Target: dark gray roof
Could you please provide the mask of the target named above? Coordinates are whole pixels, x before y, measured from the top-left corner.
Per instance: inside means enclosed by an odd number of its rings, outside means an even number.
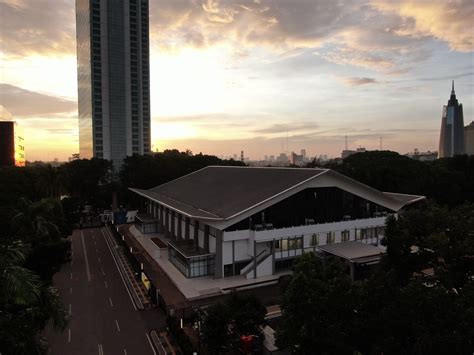
[[[374,246],[368,244],[364,244],[356,241],[349,242],[345,242],[339,243],[320,246],[318,248],[323,251],[350,261],[354,261],[358,259],[364,259],[369,257],[380,256],[384,253],[382,250]]]
[[[225,219],[245,210],[262,202],[326,171],[325,169],[264,168],[246,167],[232,167],[210,166],[149,190],[130,189],[142,195],[148,197],[193,216],[206,218]]]

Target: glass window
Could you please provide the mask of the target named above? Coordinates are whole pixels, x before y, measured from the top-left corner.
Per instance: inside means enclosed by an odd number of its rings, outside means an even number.
[[[316,233],[311,236],[311,241],[310,245],[312,246],[316,246],[319,245],[319,234],[316,234]]]
[[[288,249],[290,250],[301,249],[302,247],[302,237],[297,237],[299,238],[293,238],[288,241]]]
[[[335,243],[335,232],[329,232],[328,231],[327,236],[326,244],[331,244]]]
[[[344,243],[345,242],[349,241],[350,237],[350,233],[349,230],[345,230],[341,232],[341,239]]]

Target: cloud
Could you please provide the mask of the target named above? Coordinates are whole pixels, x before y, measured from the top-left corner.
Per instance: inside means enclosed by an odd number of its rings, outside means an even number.
[[[279,133],[292,132],[307,131],[317,129],[319,128],[319,124],[312,122],[288,122],[286,123],[276,124],[266,127],[253,130],[254,133],[268,134]]]
[[[430,36],[446,42],[454,50],[464,52],[469,52],[474,50],[474,38],[472,28],[472,23],[474,16],[474,2],[471,0],[464,0],[448,1],[444,0],[424,1],[400,0],[396,2],[389,0],[372,0],[371,5],[381,11],[389,14],[394,13],[400,16],[404,21],[405,25],[397,30],[397,34],[404,37],[418,38],[419,37]]]
[[[0,104],[4,106],[14,117],[39,117],[69,114],[77,110],[77,103],[71,100],[55,96],[48,95],[24,89],[8,84],[1,83],[0,86]]]
[[[0,46],[4,54],[11,56],[18,57],[26,56],[34,54],[74,54],[75,50],[75,8],[73,0],[5,0],[0,3]]]
[[[416,22],[412,17],[402,16],[394,11],[389,11],[390,6],[383,6],[376,2],[348,0],[335,1],[319,0],[301,0],[296,2],[285,0],[211,0],[204,1],[187,0],[157,0],[151,7],[151,26],[153,43],[163,50],[175,51],[187,46],[204,47],[225,43],[241,53],[250,48],[266,48],[283,57],[304,55],[304,49],[314,49],[316,54],[328,62],[359,67],[394,75],[406,73],[417,63],[425,60],[432,54],[427,47],[427,35],[407,35],[407,29],[412,28]],[[453,27],[453,31],[469,33],[463,27]],[[394,0],[389,4],[397,4]]]
[[[345,78],[341,78],[341,80],[345,83],[350,86],[359,86],[369,84],[378,84],[378,82],[376,79],[367,77],[347,77]]]

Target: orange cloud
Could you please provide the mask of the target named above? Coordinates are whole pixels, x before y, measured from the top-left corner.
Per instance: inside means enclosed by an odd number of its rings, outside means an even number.
[[[469,52],[474,50],[474,44],[473,27],[472,22],[474,18],[474,2],[471,0],[448,1],[444,0],[424,1],[402,0],[397,2],[384,0],[373,0],[370,5],[385,13],[394,13],[405,19],[413,20],[410,22],[406,22],[406,26],[397,30],[398,35],[412,37],[431,36],[448,43],[451,49],[463,52]]]

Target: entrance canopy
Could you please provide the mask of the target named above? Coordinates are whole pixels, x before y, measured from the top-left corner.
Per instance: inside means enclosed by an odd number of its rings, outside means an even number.
[[[317,247],[323,252],[329,254],[339,257],[348,261],[352,263],[358,263],[356,264],[365,263],[371,263],[380,261],[384,252],[380,249],[372,245],[368,244],[361,243],[356,241],[346,242],[326,245]]]

